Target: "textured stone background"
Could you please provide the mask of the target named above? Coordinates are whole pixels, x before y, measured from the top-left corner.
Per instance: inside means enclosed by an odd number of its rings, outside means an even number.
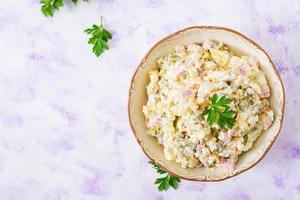
[[[175,199],[198,200],[252,200],[263,199],[278,200],[283,199],[296,200],[300,199],[300,119],[300,53],[300,0],[294,0],[223,0],[217,1],[187,0],[183,1],[165,0],[93,0],[89,3],[80,2],[76,7],[69,4],[63,8],[52,18],[46,18],[41,15],[38,0],[2,0],[0,4],[0,176],[0,200],[10,200],[109,199],[118,200],[127,199],[134,200],[149,199],[164,200]],[[275,144],[265,158],[254,168],[234,178],[218,183],[202,183],[183,181],[178,190],[159,193],[153,183],[156,176],[154,171],[147,163],[147,159],[136,142],[129,127],[127,116],[127,94],[131,76],[142,57],[153,44],[163,37],[177,30],[192,25],[214,25],[230,27],[243,33],[259,43],[270,54],[284,82],[286,93],[286,114],[282,131]],[[113,39],[110,44],[111,50],[96,58],[92,53],[83,30],[92,24],[99,22],[100,14],[105,17],[106,26],[113,32]]]

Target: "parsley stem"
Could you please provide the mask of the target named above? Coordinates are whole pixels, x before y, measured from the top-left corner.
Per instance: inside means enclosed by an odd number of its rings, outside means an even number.
[[[100,16],[101,25],[99,26],[103,26],[103,16]]]

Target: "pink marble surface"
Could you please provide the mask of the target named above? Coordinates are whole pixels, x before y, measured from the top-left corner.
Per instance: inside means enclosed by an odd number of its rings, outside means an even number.
[[[93,0],[89,3],[80,3],[75,7],[68,4],[52,18],[45,18],[40,14],[38,0],[3,0],[0,4],[0,176],[0,200],[27,200],[97,199],[120,200],[124,199],[137,200],[145,199],[166,200],[178,199],[199,200],[253,200],[262,199],[279,200],[283,199],[300,200],[300,130],[299,126],[300,106],[300,0],[242,0],[199,1],[145,0]],[[157,175],[147,163],[147,159],[136,142],[129,127],[127,116],[127,94],[131,76],[142,57],[157,40],[177,30],[192,25],[214,25],[230,27],[243,33],[261,44],[270,55],[282,77],[286,90],[286,114],[282,131],[275,144],[265,158],[254,168],[234,178],[218,183],[202,183],[183,181],[177,191],[171,190],[160,193],[152,183]],[[96,58],[92,53],[82,30],[99,21],[100,15],[105,17],[106,26],[113,32],[113,39],[110,44],[111,50]]]

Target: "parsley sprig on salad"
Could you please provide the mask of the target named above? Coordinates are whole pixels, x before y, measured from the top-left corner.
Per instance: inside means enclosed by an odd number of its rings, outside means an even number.
[[[211,126],[215,123],[219,125],[220,128],[225,128],[223,127],[232,128],[233,126],[235,121],[234,116],[235,116],[235,112],[231,110],[230,111],[229,104],[231,103],[231,99],[227,98],[223,95],[220,99],[217,94],[212,95],[210,98],[209,106],[203,111],[202,116],[206,116],[207,114],[207,120],[210,126]]]
[[[156,169],[157,173],[166,175],[160,178],[157,178],[154,183],[158,185],[158,190],[161,191],[165,190],[166,191],[168,190],[170,186],[174,188],[176,190],[178,188],[178,184],[182,181],[180,179],[170,174],[156,165],[156,164],[150,161],[149,163],[153,166],[154,169]]]

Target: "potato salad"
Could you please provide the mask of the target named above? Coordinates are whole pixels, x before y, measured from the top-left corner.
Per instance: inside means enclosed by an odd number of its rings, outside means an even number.
[[[229,170],[233,170],[239,155],[249,150],[257,138],[267,129],[271,126],[275,116],[269,103],[270,91],[267,80],[257,61],[251,57],[235,55],[228,46],[218,42],[207,40],[201,44],[179,45],[168,55],[157,60],[158,69],[149,71],[149,82],[146,89],[148,98],[147,103],[143,107],[143,112],[145,116],[149,134],[157,138],[158,142],[162,145],[166,159],[177,162],[184,168],[204,167],[209,168],[221,167]]]

